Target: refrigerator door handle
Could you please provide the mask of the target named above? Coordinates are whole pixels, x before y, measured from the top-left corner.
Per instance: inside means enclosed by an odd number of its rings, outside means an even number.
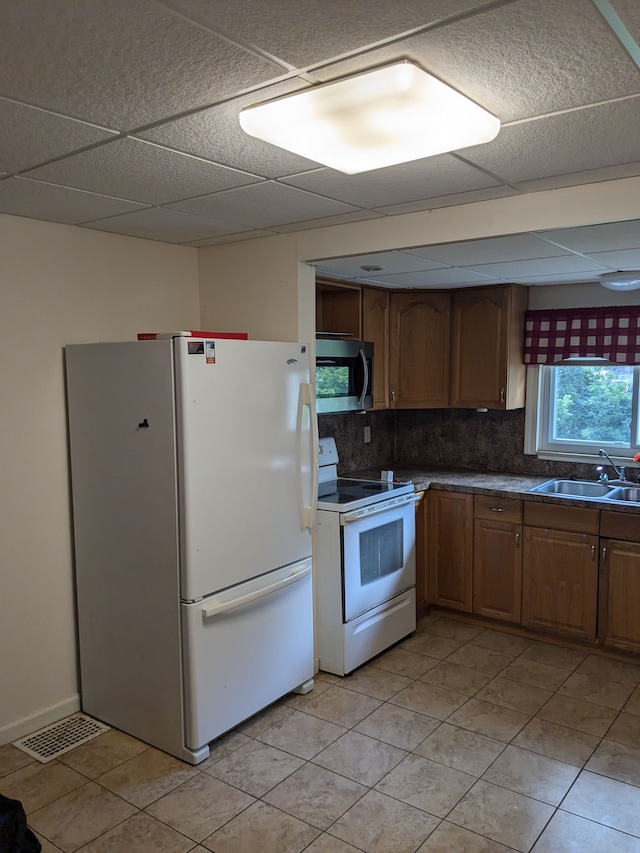
[[[300,580],[310,574],[311,570],[311,564],[307,563],[303,568],[294,570],[290,575],[267,586],[227,602],[214,602],[202,608],[202,614],[203,618],[209,618],[220,615],[234,609],[246,606],[255,601],[279,590],[291,584]]]
[[[313,391],[310,383],[301,383],[300,387],[297,424],[297,437],[300,457],[302,467],[302,438],[303,434],[302,423],[302,413],[304,408],[308,406],[311,430],[310,455],[309,463],[311,473],[310,492],[308,496],[301,495],[302,509],[302,523],[305,528],[312,529],[316,522],[316,509],[318,489],[318,464],[317,460],[318,436],[318,425]],[[301,489],[303,479],[301,470]]]

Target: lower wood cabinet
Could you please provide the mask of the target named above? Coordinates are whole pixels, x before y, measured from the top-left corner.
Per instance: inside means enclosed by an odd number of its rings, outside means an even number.
[[[427,590],[427,601],[432,604],[467,612],[472,611],[473,583],[473,494],[440,490],[429,490],[428,497]]]
[[[598,638],[605,646],[640,653],[640,525],[638,516],[602,511],[601,516],[600,563],[600,574]]]
[[[426,576],[427,570],[427,555],[426,550],[428,522],[428,503],[425,491],[416,492],[416,542],[415,547],[416,569],[416,609],[418,617],[423,615],[427,607],[427,580]]]
[[[600,513],[597,509],[524,501],[522,624],[528,627],[538,628],[558,634],[591,641],[596,639],[598,584],[598,540]]]
[[[479,615],[519,624],[521,620],[522,570],[522,501],[514,499],[476,496],[474,503],[473,593],[473,612]]]
[[[597,642],[606,647],[640,654],[640,517],[636,514],[466,493],[436,489],[421,492],[416,507],[416,596],[419,615],[432,604],[579,640]]]
[[[599,641],[605,645],[629,651],[640,652],[640,543],[616,540],[604,539],[601,542],[601,559],[599,609]]]
[[[529,627],[541,628],[556,633],[592,641],[596,640],[596,628],[598,581],[598,537],[594,535],[542,528],[524,527],[522,619],[522,624]]]

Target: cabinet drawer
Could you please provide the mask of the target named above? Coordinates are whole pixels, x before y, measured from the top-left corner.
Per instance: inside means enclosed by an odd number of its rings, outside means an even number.
[[[598,534],[599,530],[599,510],[595,509],[524,501],[524,524],[531,526],[581,533]]]
[[[601,536],[629,541],[640,542],[640,514],[625,513],[608,511],[602,510],[601,515],[600,530]]]
[[[519,524],[522,520],[522,502],[520,499],[500,497],[476,495],[474,499],[474,518],[507,522]]]

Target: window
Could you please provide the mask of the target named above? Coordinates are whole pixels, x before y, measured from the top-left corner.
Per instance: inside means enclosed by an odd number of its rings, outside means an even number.
[[[629,460],[640,450],[639,412],[640,367],[597,360],[572,359],[555,365],[543,365],[529,370],[532,374],[529,385],[526,445],[526,452],[538,453],[543,456],[571,455],[575,461],[579,461],[576,457],[597,457],[599,448],[604,447],[611,456]]]

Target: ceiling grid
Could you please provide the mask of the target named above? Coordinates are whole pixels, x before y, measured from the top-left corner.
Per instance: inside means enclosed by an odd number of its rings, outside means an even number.
[[[640,3],[637,0],[360,0],[356,11],[341,0],[7,0],[0,8],[0,212],[195,247],[640,175]],[[240,109],[257,102],[407,58],[501,119],[502,129],[493,142],[351,177],[244,135],[238,123]],[[387,286],[467,286],[476,283],[521,280],[526,285],[597,280],[598,275],[624,264],[640,269],[640,229],[637,223],[613,223],[606,232],[611,242],[576,249],[568,233],[551,241],[543,232],[487,240],[482,261],[471,261],[468,244],[323,262],[322,273]],[[375,257],[386,268],[372,278],[359,268]],[[605,232],[581,229],[583,240]]]

